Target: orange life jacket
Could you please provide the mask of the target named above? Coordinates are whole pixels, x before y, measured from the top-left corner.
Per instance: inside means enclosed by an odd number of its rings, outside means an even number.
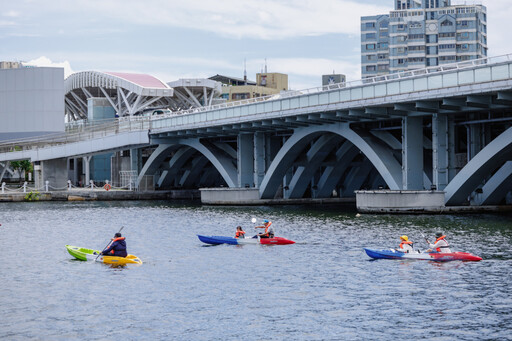
[[[272,222],[268,222],[265,226],[264,224],[265,228],[265,234],[269,235],[268,234],[268,228],[271,226]]]
[[[235,238],[240,238],[238,237],[243,236],[245,235],[245,231],[241,230],[237,230],[236,233]]]
[[[400,249],[403,249],[403,246],[404,244],[411,245],[411,247],[413,246],[413,242],[409,241],[402,241],[399,246]]]
[[[125,240],[125,237],[120,237],[116,238],[112,238],[111,244],[110,245],[115,242],[118,241]],[[108,253],[113,254],[115,254],[115,252],[116,251],[112,250]]]
[[[441,240],[445,240],[446,243],[448,244],[448,243],[445,239],[446,237],[446,235],[444,235],[440,237],[436,239],[436,240],[434,244],[435,244],[439,241]],[[449,248],[449,245],[445,245],[447,246],[441,246],[437,248],[436,249],[437,252],[441,252],[441,248]]]

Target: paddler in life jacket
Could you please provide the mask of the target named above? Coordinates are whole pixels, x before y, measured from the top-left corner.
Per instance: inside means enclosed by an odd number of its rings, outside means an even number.
[[[446,240],[446,235],[443,235],[443,233],[439,232],[437,233],[436,234],[436,240],[434,244],[429,243],[429,245],[431,249],[427,250],[427,252],[431,252],[435,251],[441,253],[451,253],[451,251],[449,247],[449,243]]]
[[[121,233],[117,232],[119,233],[116,233],[109,246],[109,247],[102,252],[102,255],[111,256],[122,257],[126,257],[127,255],[125,237],[122,237]]]
[[[404,235],[400,237],[401,242],[399,246],[398,251],[406,253],[412,252],[414,251],[413,246],[413,242],[409,241],[408,237],[405,235]]]
[[[245,238],[245,230],[244,232],[241,226],[237,226],[236,231],[235,237],[236,239],[243,238],[241,239]]]
[[[271,226],[272,224],[273,223],[268,220],[264,220],[260,226],[256,226],[255,229],[260,228],[265,228],[265,232],[257,235],[258,236],[261,238],[274,238],[274,234],[275,234],[274,228]]]

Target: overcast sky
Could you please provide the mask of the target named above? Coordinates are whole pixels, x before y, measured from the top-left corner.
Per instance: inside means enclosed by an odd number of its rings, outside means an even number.
[[[245,59],[249,79],[255,80],[255,74],[263,69],[267,58],[268,72],[288,73],[291,89],[304,89],[321,85],[321,75],[334,72],[346,74],[349,81],[360,79],[360,17],[366,15],[384,14],[393,9],[394,0],[182,0],[45,0],[0,0],[0,60],[32,62],[39,65],[52,64],[66,66],[67,73],[89,70],[146,73],[151,74],[167,82],[183,78],[201,78],[219,74],[242,78]],[[487,7],[489,56],[494,56],[512,53],[512,45],[508,36],[512,30],[512,0],[470,0],[451,3],[483,4]]]

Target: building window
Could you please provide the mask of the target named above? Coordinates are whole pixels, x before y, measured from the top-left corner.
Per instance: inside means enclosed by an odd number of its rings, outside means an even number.
[[[451,32],[449,33],[441,33],[439,34],[439,38],[454,38],[455,36],[455,32]]]
[[[367,40],[372,39],[376,39],[376,34],[374,33],[366,33],[366,38]]]
[[[463,27],[467,27],[468,25],[468,21],[464,20],[465,21],[461,21],[460,20],[459,25]]]
[[[366,50],[375,50],[375,44],[367,44],[366,46]]]
[[[399,24],[398,26],[397,24],[397,29],[400,31],[404,31],[405,29],[405,25],[403,24]]]
[[[442,22],[441,25],[442,26],[453,26],[453,22],[449,21],[450,20],[446,20]]]
[[[457,38],[462,40],[469,39],[469,32],[462,32],[457,34]]]
[[[374,65],[368,65],[370,66],[366,66],[366,71],[368,72],[372,72],[376,70],[376,66]]]
[[[232,100],[239,100],[248,99],[250,98],[250,94],[248,93],[234,93],[236,94],[232,94]]]
[[[407,49],[408,48],[402,47],[398,47],[397,49],[397,53],[399,54],[403,54],[406,53]]]
[[[410,39],[408,40],[423,39],[424,39],[424,34],[409,34],[408,38]]]
[[[414,63],[425,62],[425,58],[421,57],[416,57],[418,58],[408,58],[408,62],[410,63]]]
[[[405,59],[398,59],[398,64],[401,65],[405,63]]]
[[[385,71],[389,70],[389,65],[378,65],[378,71]]]
[[[365,26],[367,29],[370,28],[375,28],[375,23],[373,22],[367,22],[365,25]]]
[[[423,45],[419,45],[421,46],[409,46],[408,50],[410,51],[408,52],[415,51],[423,51],[425,50],[425,46]]]
[[[368,55],[366,56],[368,61],[375,60],[375,58],[376,60],[375,55]]]
[[[440,44],[439,47],[439,49],[455,49],[456,45],[455,47],[455,44]]]

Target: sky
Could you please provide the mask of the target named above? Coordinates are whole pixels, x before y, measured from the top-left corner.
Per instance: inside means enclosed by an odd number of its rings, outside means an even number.
[[[182,78],[205,78],[218,74],[243,78],[245,63],[249,80],[255,80],[257,72],[262,72],[266,65],[268,71],[289,74],[289,88],[299,90],[321,86],[321,74],[344,73],[349,81],[360,79],[360,16],[386,14],[393,9],[394,0],[153,0],[15,0],[0,0],[0,61],[22,61],[41,66],[64,66],[66,77],[73,72],[93,70],[152,74],[167,83]],[[494,0],[468,1],[452,0],[452,4],[484,4],[487,8],[489,57],[512,53],[512,47],[508,35],[512,30],[512,0]]]

